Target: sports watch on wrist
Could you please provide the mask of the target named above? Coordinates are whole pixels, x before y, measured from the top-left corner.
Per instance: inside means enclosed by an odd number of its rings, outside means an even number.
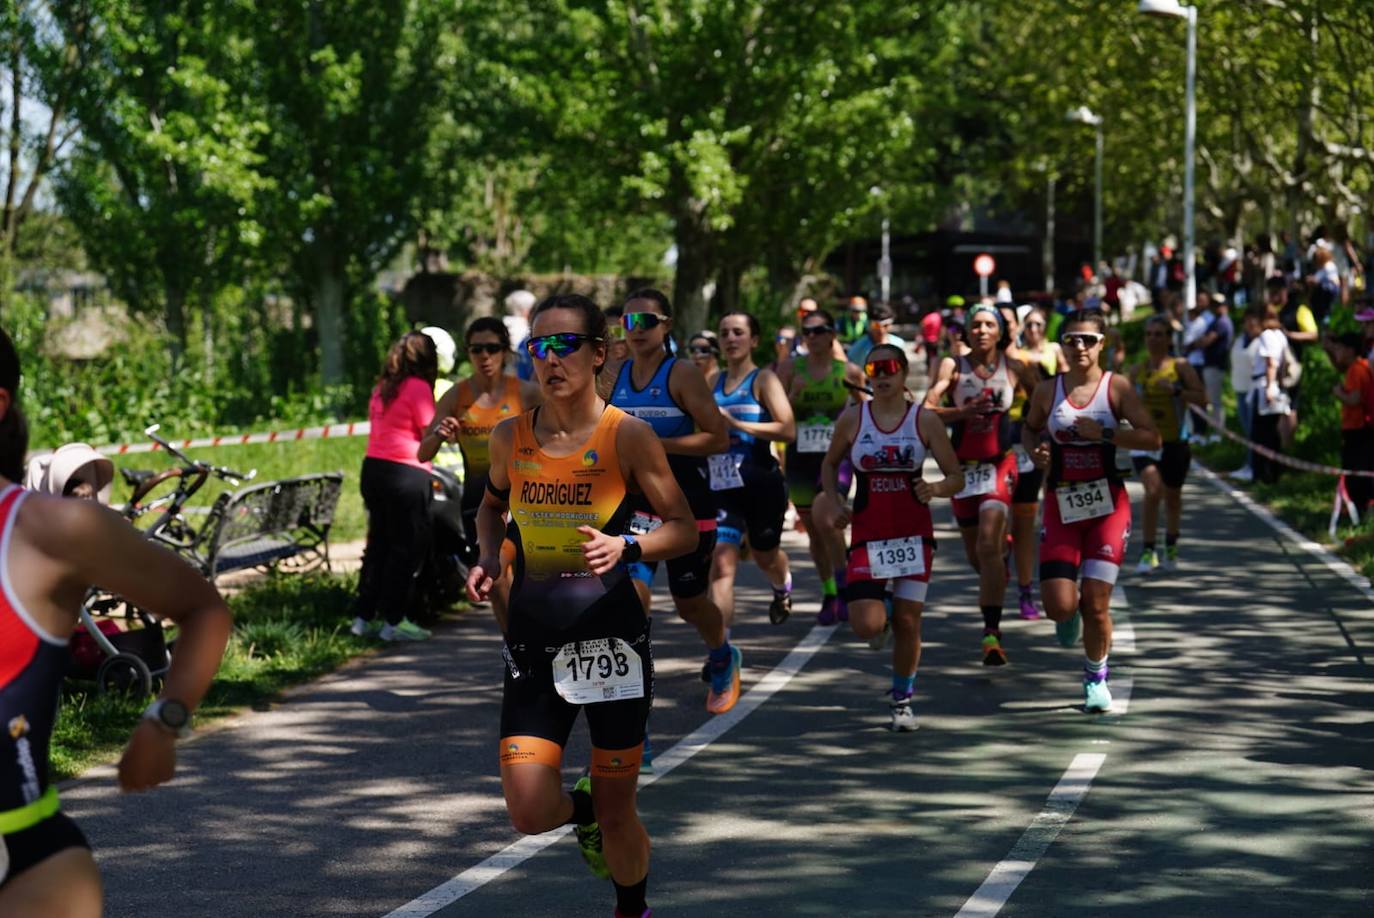
[[[621,535],[625,544],[622,552],[621,561],[628,564],[635,563],[641,559],[643,551],[642,547],[634,536],[630,535]]]
[[[167,698],[159,698],[151,703],[144,711],[142,719],[151,721],[180,740],[191,735],[191,714],[186,705],[178,700]]]
[[[1106,428],[1104,427],[1101,434],[1101,439],[1105,442],[1114,442],[1116,432],[1116,428]]]

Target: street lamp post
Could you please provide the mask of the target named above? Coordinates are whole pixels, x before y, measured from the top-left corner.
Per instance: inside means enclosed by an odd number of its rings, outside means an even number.
[[[1185,142],[1184,224],[1185,308],[1190,311],[1196,306],[1195,244],[1194,235],[1194,159],[1196,108],[1195,99],[1197,7],[1183,6],[1176,0],[1140,0],[1137,9],[1141,14],[1185,19],[1187,26]]]
[[[1094,201],[1093,260],[1093,272],[1097,272],[1102,262],[1102,208],[1103,176],[1103,137],[1102,118],[1084,105],[1068,113],[1067,120],[1095,127]]]

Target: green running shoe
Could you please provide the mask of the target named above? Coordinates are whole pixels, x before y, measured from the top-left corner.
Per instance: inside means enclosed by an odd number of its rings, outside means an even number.
[[[384,642],[422,641],[431,638],[431,632],[413,623],[407,618],[403,618],[397,625],[385,624],[377,636]]]
[[[593,874],[601,879],[609,879],[611,874],[604,855],[602,834],[597,823],[592,823],[586,826],[575,825],[574,829],[583,858]],[[591,795],[591,784],[589,776],[582,776],[574,786],[574,790],[579,790]]]
[[[1174,571],[1178,565],[1178,545],[1168,545],[1165,550],[1165,555],[1162,561],[1162,568],[1167,571]]]
[[[1136,566],[1136,573],[1148,575],[1159,565],[1160,561],[1156,549],[1144,549]]]
[[[1055,624],[1056,637],[1061,646],[1071,648],[1077,645],[1081,636],[1081,613],[1076,611],[1070,619]]]

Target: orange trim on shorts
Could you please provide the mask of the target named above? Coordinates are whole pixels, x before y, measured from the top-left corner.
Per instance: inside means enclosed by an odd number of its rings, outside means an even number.
[[[592,754],[591,775],[600,778],[622,778],[633,779],[637,777],[642,760],[643,743],[627,749],[621,750],[605,750],[593,747]]]
[[[499,758],[501,767],[526,764],[536,764],[548,766],[556,770],[560,769],[563,749],[560,745],[549,740],[533,736],[515,735],[501,738],[499,742]]]

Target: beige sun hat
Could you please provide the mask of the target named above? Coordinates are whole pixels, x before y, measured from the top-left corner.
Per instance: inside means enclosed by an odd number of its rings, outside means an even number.
[[[114,465],[111,460],[84,443],[73,443],[63,445],[50,455],[34,457],[29,463],[25,484],[27,488],[44,493],[61,496],[69,484],[75,481],[83,481],[92,485],[98,493],[102,502],[108,502],[109,489],[114,477]]]

